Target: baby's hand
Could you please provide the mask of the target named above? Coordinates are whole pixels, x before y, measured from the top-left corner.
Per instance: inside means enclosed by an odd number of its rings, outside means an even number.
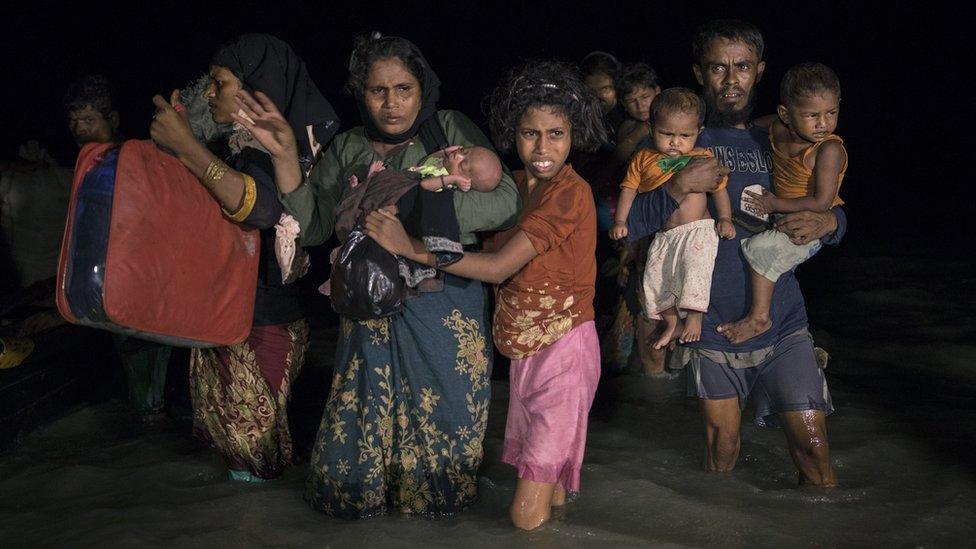
[[[736,233],[734,225],[731,220],[724,218],[718,220],[715,225],[716,232],[720,238],[731,239],[735,237]]]
[[[469,191],[471,187],[471,180],[460,175],[448,174],[450,175],[443,176],[442,179],[446,188],[455,188],[463,192]]]
[[[384,170],[386,165],[381,161],[374,161],[369,167],[367,178],[368,179],[377,173]]]
[[[626,223],[620,222],[614,222],[609,232],[609,235],[612,240],[619,240],[624,238],[628,235],[628,231]]]

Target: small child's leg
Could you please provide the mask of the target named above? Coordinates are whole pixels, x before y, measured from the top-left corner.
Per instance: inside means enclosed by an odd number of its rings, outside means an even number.
[[[656,349],[662,349],[671,343],[681,331],[682,327],[682,322],[678,316],[677,307],[672,307],[660,313],[662,320],[665,324],[660,336],[652,346]]]
[[[752,301],[750,310],[746,317],[732,323],[723,324],[718,327],[718,331],[726,336],[729,341],[736,344],[746,341],[763,333],[771,327],[770,309],[775,283],[750,268],[751,273],[752,295]]]
[[[700,340],[702,325],[702,320],[703,314],[699,311],[688,311],[684,323],[684,327],[678,340],[682,343],[694,342]]]

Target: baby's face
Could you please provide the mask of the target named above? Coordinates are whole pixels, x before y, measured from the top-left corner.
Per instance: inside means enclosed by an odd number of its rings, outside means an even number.
[[[656,150],[669,156],[676,156],[687,155],[694,149],[697,138],[701,131],[697,114],[681,112],[664,112],[653,121],[652,132],[652,138]]]
[[[451,175],[459,175],[470,179],[472,175],[472,160],[468,158],[470,149],[465,147],[459,147],[454,150],[445,154],[444,162],[444,166]]]

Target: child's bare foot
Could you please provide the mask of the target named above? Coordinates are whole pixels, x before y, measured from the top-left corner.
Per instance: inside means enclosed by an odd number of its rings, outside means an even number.
[[[695,311],[689,311],[686,318],[685,318],[683,330],[678,338],[681,343],[686,343],[698,341],[700,340],[702,324],[702,313]]]
[[[677,338],[683,328],[683,323],[673,308],[668,311],[663,312],[661,316],[665,325],[659,337],[651,346],[655,349],[660,349],[664,348]]]
[[[720,325],[717,329],[721,334],[722,332],[730,342],[736,344],[749,340],[767,331],[771,326],[771,320],[767,317],[759,317],[747,316],[737,321]]]

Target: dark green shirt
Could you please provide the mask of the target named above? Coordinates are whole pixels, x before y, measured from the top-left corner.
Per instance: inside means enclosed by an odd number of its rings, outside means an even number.
[[[419,165],[428,154],[418,136],[410,144],[389,158],[384,158],[374,150],[362,126],[337,135],[305,182],[294,191],[280,198],[286,209],[301,226],[300,243],[304,246],[318,245],[326,241],[333,232],[335,220],[335,208],[348,184],[350,176],[356,173],[366,173],[370,164],[375,161],[384,161],[387,168],[399,170]],[[461,244],[473,244],[477,242],[475,232],[509,227],[514,224],[520,205],[520,198],[510,173],[506,169],[497,188],[487,193],[474,191],[454,193],[454,203],[460,230]],[[489,141],[475,124],[458,111],[441,111],[437,113],[449,144],[455,145],[492,147]]]

